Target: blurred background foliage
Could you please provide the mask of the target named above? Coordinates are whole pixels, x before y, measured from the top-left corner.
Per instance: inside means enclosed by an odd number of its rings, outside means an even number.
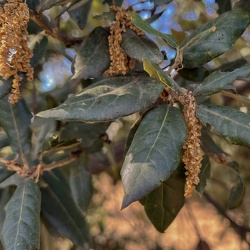
[[[89,198],[93,192],[86,218],[89,225],[94,249],[124,249],[128,250],[139,249],[168,249],[185,250],[230,249],[234,250],[249,249],[250,243],[250,228],[249,220],[250,216],[249,201],[250,178],[249,169],[250,156],[249,150],[241,146],[229,145],[220,137],[213,135],[212,137],[218,148],[213,148],[224,157],[230,158],[230,162],[219,159],[211,164],[211,178],[207,181],[206,194],[202,197],[197,193],[187,201],[177,218],[164,234],[158,233],[151,224],[138,202],[133,204],[124,211],[119,211],[123,193],[119,174],[123,158],[123,150],[128,132],[134,122],[138,118],[136,114],[115,121],[111,123],[103,124],[101,128],[97,125],[94,136],[83,140],[90,153],[87,167],[93,175],[93,190],[89,187]],[[34,83],[27,83],[22,86],[22,92],[33,113],[56,106],[64,101],[70,93],[78,91],[96,80],[92,79],[83,81],[69,79],[72,75],[71,66],[82,38],[88,35],[97,26],[110,27],[110,17],[99,18],[104,13],[109,11],[109,5],[112,1],[91,0],[87,1],[82,0],[77,4],[66,10],[62,6],[62,1],[57,1],[59,6],[50,6],[51,1],[27,0],[30,9],[34,5],[43,10],[43,24],[46,29],[37,34],[38,27],[35,22],[30,22],[28,33],[32,34],[30,45],[37,43],[42,44],[35,53],[41,53],[41,61],[32,63],[36,65]],[[229,10],[234,6],[236,1],[205,0],[141,1],[133,0],[117,1],[116,3],[136,11],[156,29],[167,34],[173,34],[180,44],[187,35],[209,20],[214,18],[219,14]],[[250,33],[248,28],[232,49],[208,63],[204,71],[211,71],[225,65],[229,68],[235,67],[235,61],[239,66],[243,62],[250,61]],[[44,224],[41,225],[41,249],[51,250],[58,249],[79,249],[68,240],[51,236]],[[241,182],[241,178],[245,183],[245,194],[241,206],[228,212],[228,202],[233,183]],[[230,98],[223,96],[219,93],[210,97],[213,103],[237,108],[244,112],[249,114],[249,108]],[[42,121],[43,126],[50,132],[46,137],[50,141],[56,134],[65,135],[70,136],[66,126],[61,127],[60,122],[50,121],[46,124]],[[175,56],[175,51],[148,35],[152,39],[157,43],[161,51],[165,51],[167,57],[161,66],[166,68]],[[249,78],[235,82],[239,94],[250,97]],[[0,131],[1,157],[9,154],[9,148],[5,132]],[[1,187],[9,186],[1,197],[0,206],[5,203],[4,199],[13,193],[13,188],[7,183],[2,183]],[[176,81],[181,82],[184,86],[190,83],[188,77],[182,78],[178,75]],[[69,176],[72,171],[76,171],[75,175],[70,175],[77,178],[77,169],[64,168],[65,175]],[[75,125],[75,133],[80,133],[82,128]],[[51,36],[43,36],[47,31]],[[188,74],[188,70],[179,74]],[[241,189],[240,184],[234,186]],[[88,128],[84,127],[85,134]],[[238,205],[231,204],[232,208]],[[107,129],[106,134],[101,134]],[[70,5],[70,1],[65,1]]]

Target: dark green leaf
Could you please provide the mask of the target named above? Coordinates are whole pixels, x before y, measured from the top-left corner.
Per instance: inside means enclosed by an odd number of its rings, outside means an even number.
[[[110,6],[114,4],[114,0],[105,0],[104,3],[106,3]],[[122,4],[123,0],[116,0],[115,3],[116,6],[120,7]]]
[[[94,1],[90,0],[85,3],[72,10],[69,11],[69,14],[72,19],[76,22],[81,29],[84,29],[86,25],[88,17],[89,12],[91,8],[92,4],[92,2]]]
[[[26,3],[28,5],[29,9],[36,11],[36,7],[37,7],[41,4],[41,0],[27,0]]]
[[[246,77],[250,75],[250,64],[248,64],[240,68],[236,68],[234,71],[230,72],[224,72],[216,71],[211,74],[193,91],[194,95],[209,95],[214,94],[219,92],[228,84],[240,77]]]
[[[195,82],[196,83],[204,81],[207,76],[209,75],[209,71],[204,67],[201,66],[201,67],[191,69],[183,68],[183,69],[178,71],[178,75],[179,73],[181,77],[189,81]]]
[[[9,187],[2,189],[0,189],[0,231],[1,233],[4,222],[5,218],[5,213],[4,208],[11,198],[15,190],[16,189],[12,186],[9,186]],[[1,250],[1,246],[0,248]]]
[[[84,211],[88,210],[87,209],[92,196],[93,191],[92,184],[92,177],[90,173],[83,164],[79,161],[78,161],[71,167],[70,178],[70,185],[73,197],[77,205]]]
[[[40,191],[37,185],[33,180],[27,180],[19,184],[14,194],[10,200],[5,207],[6,218],[5,219],[1,234],[1,240],[5,249],[16,249],[24,250],[22,249],[32,250],[38,249],[40,245],[40,212],[41,196]]]
[[[5,166],[2,164],[0,164],[1,165],[0,174],[0,183],[1,183],[7,179],[9,177],[15,173],[16,172],[7,170],[6,166]]]
[[[110,61],[109,56],[109,51],[108,38],[109,32],[105,29],[101,27],[96,27],[92,32],[84,41],[80,47],[76,52],[76,56],[73,65],[73,74],[72,79],[86,79],[100,76],[109,66]]]
[[[211,176],[211,167],[209,159],[205,154],[203,157],[201,171],[198,176],[200,180],[199,184],[196,186],[196,190],[201,194],[202,194],[206,186],[207,178],[208,180]]]
[[[40,34],[36,36],[31,40],[30,48],[31,47],[33,51],[33,56],[30,61],[31,67],[35,68],[39,63],[40,61],[43,57],[48,45],[48,39],[47,37]]]
[[[239,207],[241,204],[243,200],[245,192],[245,187],[243,179],[238,175],[237,182],[235,183],[234,184],[231,189],[230,192],[228,203],[228,207],[229,209],[233,209]]]
[[[48,226],[53,229],[54,232],[62,237],[67,237],[77,245],[82,246],[86,246],[86,243],[89,239],[88,228],[84,217],[82,212],[76,204],[72,198],[70,191],[66,188],[64,182],[60,179],[52,171],[44,173],[42,178],[46,184],[41,188],[42,198],[42,209],[41,211],[43,218]]]
[[[184,50],[183,57],[183,63],[185,68],[194,68],[204,64],[216,57],[231,49],[235,42],[242,34],[248,26],[250,22],[250,15],[243,11],[237,10],[239,11],[233,11],[227,12],[218,17],[214,19],[209,21],[196,30],[189,36],[185,40],[180,47],[187,46]]]
[[[151,35],[162,38],[163,39],[167,42],[168,45],[174,48],[175,48],[178,46],[178,42],[176,40],[172,35],[166,34],[163,33],[157,30],[156,30],[152,27],[140,17],[140,15],[136,13],[133,13],[129,15],[132,17],[132,21],[134,25],[143,31]]]
[[[37,155],[40,151],[46,140],[46,137],[48,133],[53,133],[56,129],[56,122],[55,120],[47,119],[36,117],[30,127],[31,127],[32,133],[32,139],[33,147],[32,151],[34,155]]]
[[[215,1],[218,5],[219,6],[218,13],[221,14],[225,12],[230,11],[232,8],[231,4],[231,0],[215,0]]]
[[[173,173],[165,182],[161,182],[160,186],[150,193],[143,201],[143,205],[148,217],[157,230],[163,233],[169,226],[175,218],[180,210],[183,206],[185,201],[184,194],[185,180],[185,176],[182,170],[179,169]]]
[[[125,51],[127,55],[131,58],[134,58],[140,60],[140,61],[145,60],[158,64],[162,62],[164,58],[163,59],[163,55],[156,44],[145,36],[140,36],[136,35],[136,33],[129,29],[127,29],[127,30],[123,35],[123,39],[121,45],[121,46]]]
[[[212,155],[213,156],[217,155],[219,157],[227,156],[227,155],[221,148],[221,147],[216,144],[212,137],[212,135],[210,131],[207,128],[203,127],[202,130],[202,134],[201,138],[202,146],[203,151],[208,155]]]
[[[197,111],[197,115],[200,121],[204,126],[209,125],[211,126],[211,131],[221,136],[231,143],[240,145],[250,147],[250,115],[231,108],[224,106],[208,105],[199,105]]]
[[[0,80],[0,99],[4,98],[11,90],[13,78],[11,78],[5,79],[1,77]]]
[[[0,124],[8,135],[10,142],[11,147],[14,153],[22,154],[26,154],[30,151],[31,147],[31,131],[29,127],[31,120],[32,116],[24,101],[25,100],[19,100],[17,104],[11,105],[8,100],[8,97],[3,98],[5,99],[0,100]]]
[[[155,0],[153,1],[155,5],[158,5],[167,4],[173,1],[174,0]]]
[[[109,122],[103,123],[105,122],[99,123],[91,123],[73,122],[69,122],[71,123],[66,123],[63,127],[60,133],[60,136],[61,140],[66,140],[74,138],[81,139],[81,146],[85,152],[87,149],[87,151],[92,153],[100,150],[103,146],[103,139],[102,137],[106,135],[106,130],[108,127],[110,123]]]
[[[37,116],[56,119],[66,121],[105,121],[114,119],[132,114],[154,103],[159,97],[164,88],[161,83],[147,76],[141,75],[134,75],[132,76],[126,76],[107,78],[90,86],[79,93],[70,97],[66,102],[56,108],[38,113]]]
[[[160,81],[165,85],[174,90],[178,93],[181,94],[183,94],[183,92],[180,86],[175,82],[173,78],[172,78],[168,75],[157,65],[149,61],[144,60],[143,63],[144,70],[153,78]]]
[[[155,189],[160,186],[161,182],[167,180],[173,171],[178,167],[180,160],[180,155],[182,147],[186,138],[186,125],[182,114],[180,110],[176,108],[163,105],[151,110],[145,115],[136,132],[134,138],[125,158],[121,173],[125,194],[123,201],[122,208],[126,207],[133,202],[143,198]]]

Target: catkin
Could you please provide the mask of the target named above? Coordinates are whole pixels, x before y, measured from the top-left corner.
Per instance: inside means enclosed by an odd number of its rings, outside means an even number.
[[[185,121],[187,125],[188,133],[187,138],[183,146],[184,152],[182,160],[184,162],[186,171],[186,188],[184,196],[188,198],[191,197],[193,191],[194,191],[195,187],[200,181],[198,176],[200,172],[201,165],[202,159],[201,146],[200,148],[201,143],[200,139],[201,133],[201,129],[202,127],[196,115],[196,105],[195,98],[192,93],[193,92],[189,92],[183,96],[179,96],[179,100],[184,106],[183,110]]]
[[[122,49],[120,45],[121,45],[122,41],[122,33],[126,32],[126,29],[129,28],[136,32],[138,36],[139,35],[143,35],[145,33],[139,29],[135,26],[133,25],[131,17],[130,19],[128,15],[134,11],[124,9],[124,8],[119,7],[115,6],[111,6],[109,9],[115,13],[115,21],[111,24],[110,29],[110,34],[108,38],[110,58],[111,63],[109,69],[104,72],[104,76],[111,76],[120,74],[125,75],[128,71],[130,67],[129,66],[129,60],[126,54]]]
[[[29,9],[26,3],[21,0],[10,0],[2,7],[0,7],[0,76],[8,78],[12,76],[14,77],[12,87],[11,94],[9,98],[9,102],[13,104],[19,100],[20,96],[20,82],[22,81],[22,77],[17,73],[22,72],[26,74],[28,81],[33,81],[33,75],[34,71],[30,64],[30,60],[33,55],[32,51],[28,47],[28,41],[29,41],[27,29],[27,24],[29,20]]]

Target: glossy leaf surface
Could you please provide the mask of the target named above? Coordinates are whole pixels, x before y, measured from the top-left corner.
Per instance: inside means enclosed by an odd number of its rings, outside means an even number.
[[[250,64],[248,64],[240,68],[236,68],[234,71],[230,72],[224,72],[216,71],[211,74],[193,91],[194,95],[209,95],[217,93],[223,89],[227,84],[231,83],[235,80],[240,77],[247,77],[250,73]]]
[[[200,121],[204,126],[209,125],[211,126],[211,131],[221,136],[231,143],[240,145],[250,147],[250,115],[234,109],[224,106],[219,106],[213,105],[208,104],[208,105],[198,105],[197,115]]]
[[[150,220],[155,227],[159,232],[164,232],[169,226],[173,221],[184,204],[185,198],[184,199],[185,176],[182,170],[178,168],[165,182],[161,182],[160,186],[150,193],[142,202],[147,215]]]
[[[26,154],[30,151],[31,147],[31,131],[29,126],[31,121],[32,116],[24,100],[20,100],[17,104],[11,105],[8,100],[8,97],[3,98],[5,99],[0,100],[0,124],[3,128],[7,134],[9,138],[11,147],[14,153],[22,154]]]
[[[15,192],[10,200],[5,207],[6,218],[5,219],[1,234],[1,240],[5,249],[10,249],[21,250],[25,249],[30,250],[34,250],[39,248],[40,236],[40,212],[41,196],[40,191],[37,185],[33,180],[29,180],[23,182],[19,184]]]
[[[79,93],[70,97],[65,103],[53,109],[41,112],[36,115],[46,118],[51,118],[66,121],[105,121],[114,119],[132,114],[154,103],[159,97],[163,89],[163,85],[159,82],[147,76],[141,75],[142,76],[135,75],[137,76],[124,76],[107,78],[90,86]]]
[[[101,27],[96,27],[91,33],[84,41],[80,47],[76,52],[76,56],[73,63],[73,74],[72,79],[86,79],[100,76],[109,66],[110,61],[109,57],[109,53],[108,38],[109,32],[105,29]]]
[[[136,33],[129,29],[127,29],[127,30],[123,35],[123,39],[121,45],[121,46],[125,51],[127,55],[131,58],[133,58],[137,59],[141,61],[143,60],[147,60],[157,64],[161,63],[163,60],[163,55],[160,51],[158,47],[153,41],[149,39],[145,36],[138,36]]]
[[[152,27],[140,17],[140,15],[136,13],[133,13],[129,15],[132,17],[132,21],[134,25],[143,31],[151,35],[162,38],[163,39],[166,41],[168,45],[174,48],[175,48],[179,45],[178,44],[176,40],[172,35],[166,34],[163,33],[157,30],[156,30]]]
[[[122,182],[124,187],[125,195],[123,201],[122,208],[127,207],[130,203],[143,198],[155,189],[160,186],[161,182],[166,180],[178,166],[180,161],[180,153],[186,137],[186,127],[183,116],[180,110],[176,108],[163,105],[149,111],[145,116],[140,124],[125,158],[121,172]]]
[[[186,39],[181,46],[182,47],[188,44],[186,43],[192,43],[184,50],[183,57],[183,63],[185,68],[194,68],[204,64],[216,57],[231,49],[235,42],[242,34],[248,26],[250,22],[250,15],[246,12],[240,10],[234,11],[227,12],[223,14],[216,18],[209,21],[196,30],[189,36]],[[193,39],[193,42],[190,40]]]

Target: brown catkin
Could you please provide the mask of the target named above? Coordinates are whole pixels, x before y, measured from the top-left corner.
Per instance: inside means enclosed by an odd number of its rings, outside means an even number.
[[[125,75],[128,71],[130,68],[129,60],[126,54],[122,49],[120,45],[121,45],[122,41],[122,33],[126,32],[126,29],[129,28],[136,32],[138,36],[139,35],[143,35],[145,33],[139,29],[135,26],[133,25],[132,20],[132,19],[128,17],[129,14],[133,12],[134,11],[124,9],[124,8],[119,7],[115,6],[110,6],[110,10],[115,13],[115,21],[111,24],[110,29],[110,34],[108,38],[110,58],[111,63],[109,69],[104,72],[104,76],[111,76],[121,74]]]
[[[196,185],[199,183],[199,178],[198,176],[200,172],[202,158],[200,137],[201,135],[201,129],[202,127],[196,115],[196,107],[197,107],[196,103],[195,98],[192,93],[193,92],[189,92],[185,95],[179,97],[179,100],[184,106],[183,110],[185,121],[187,125],[188,133],[187,138],[185,142],[183,147],[184,153],[182,160],[184,162],[186,171],[186,184],[185,197],[189,198],[194,190]]]
[[[12,86],[11,94],[9,98],[10,103],[14,104],[19,100],[20,96],[20,83],[23,79],[18,74],[18,72],[26,73],[27,79],[32,82],[34,70],[30,65],[30,60],[33,55],[32,51],[28,47],[28,41],[29,41],[27,29],[27,24],[29,20],[29,9],[26,3],[21,0],[10,0],[2,7],[0,7],[0,76],[9,78],[9,77],[13,76],[14,78]]]

